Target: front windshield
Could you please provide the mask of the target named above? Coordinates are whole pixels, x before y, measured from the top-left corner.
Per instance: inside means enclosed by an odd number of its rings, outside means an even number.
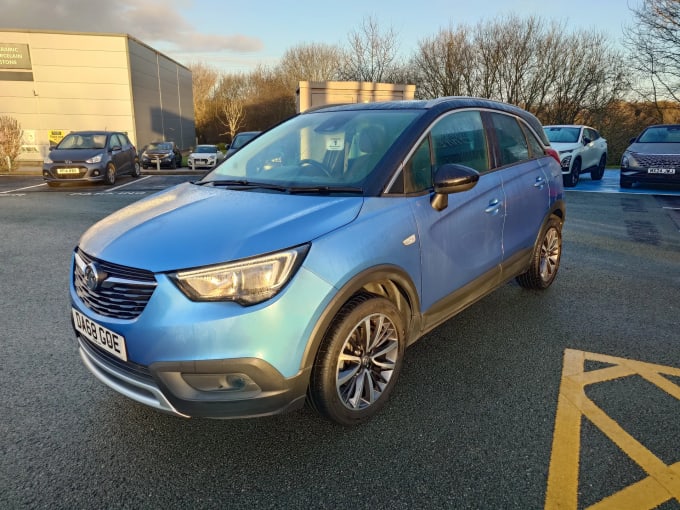
[[[249,141],[255,137],[258,133],[253,133],[251,134],[240,134],[236,136],[232,142],[231,147],[233,150],[238,149],[245,145]]]
[[[360,187],[405,128],[422,114],[422,110],[396,110],[373,110],[323,111],[300,115],[261,135],[232,156],[205,177],[203,182],[236,180],[289,187],[317,186],[322,187]]]
[[[676,126],[662,126],[649,128],[642,133],[638,140],[639,143],[680,143],[680,125]]]
[[[197,146],[195,152],[198,153],[216,153],[217,151],[217,147],[215,146]]]
[[[172,150],[172,144],[170,143],[160,142],[162,143],[152,143],[148,145],[147,150],[161,150],[168,151]]]
[[[106,147],[106,134],[67,134],[57,146],[58,149],[102,149]]]
[[[548,138],[551,143],[577,143],[579,138],[580,128],[576,127],[546,127],[544,130]]]

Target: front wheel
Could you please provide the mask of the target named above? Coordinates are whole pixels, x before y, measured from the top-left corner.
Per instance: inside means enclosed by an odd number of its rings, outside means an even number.
[[[394,387],[402,365],[405,347],[405,331],[401,314],[394,304],[388,299],[367,294],[362,294],[354,297],[345,304],[333,321],[321,345],[311,374],[308,398],[312,406],[325,417],[343,425],[357,424],[371,418],[383,407]]]
[[[524,273],[515,278],[521,287],[529,289],[540,290],[545,289],[551,285],[555,278],[560,265],[562,240],[562,223],[558,218],[552,217],[548,222],[542,233],[540,241],[535,248],[532,257],[529,269]]]
[[[112,185],[115,183],[116,177],[116,171],[115,166],[111,163],[110,162],[106,169],[105,177],[104,181],[105,179],[106,184]]]
[[[566,187],[575,187],[579,181],[579,177],[581,168],[581,164],[579,159],[577,159],[573,162],[570,173],[564,177],[563,182]]]

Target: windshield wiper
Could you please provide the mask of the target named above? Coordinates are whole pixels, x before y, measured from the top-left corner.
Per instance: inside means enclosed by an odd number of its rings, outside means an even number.
[[[233,180],[200,181],[195,184],[199,185],[208,184],[215,186],[235,187],[241,189],[265,189],[286,192],[290,189],[289,188],[277,185],[265,183],[251,182],[244,180],[233,179]]]
[[[302,193],[359,193],[363,194],[363,188],[357,187],[329,186],[326,185],[322,186],[308,186],[292,187],[288,189],[291,194]]]

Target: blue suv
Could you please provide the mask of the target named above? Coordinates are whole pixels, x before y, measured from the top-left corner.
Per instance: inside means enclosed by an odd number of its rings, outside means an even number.
[[[503,103],[473,98],[441,98],[432,100],[330,106],[299,115],[265,132],[199,181],[180,184],[121,209],[87,230],[73,254],[71,286],[72,318],[82,360],[98,379],[125,396],[163,411],[186,417],[256,417],[295,409],[307,402],[328,419],[350,426],[372,417],[385,403],[397,382],[407,346],[512,278],[527,289],[545,289],[554,281],[560,262],[565,207],[561,168],[538,120],[526,111]]]

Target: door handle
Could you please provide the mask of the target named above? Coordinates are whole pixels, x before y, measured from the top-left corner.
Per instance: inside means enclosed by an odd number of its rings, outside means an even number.
[[[538,178],[537,176],[535,183],[532,185],[535,187],[542,190],[545,185],[545,181],[543,177],[539,176]]]
[[[502,204],[500,200],[496,199],[492,199],[489,203],[488,207],[485,209],[485,213],[496,215],[499,211]]]

